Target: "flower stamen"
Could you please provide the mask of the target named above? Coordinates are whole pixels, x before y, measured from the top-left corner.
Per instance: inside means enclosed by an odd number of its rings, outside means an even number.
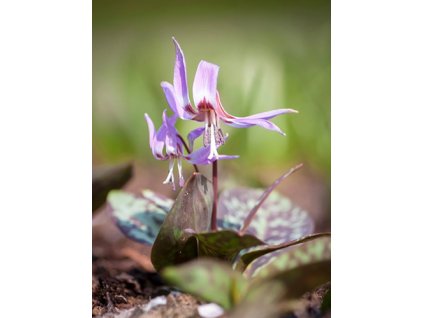
[[[214,130],[215,126],[212,124],[210,127],[210,135],[211,139],[210,144],[210,153],[208,157],[208,159],[212,159],[214,157],[218,158],[219,156],[217,150],[216,144],[215,131]]]
[[[169,172],[167,177],[163,183],[163,184],[167,184],[171,183],[172,185],[173,190],[175,191],[176,189],[174,181],[174,176],[173,172],[174,166],[174,159],[170,159],[172,160],[169,160]]]
[[[184,178],[182,172],[182,163],[181,158],[178,158],[177,162],[179,178],[179,186],[182,187],[183,187],[184,183]]]

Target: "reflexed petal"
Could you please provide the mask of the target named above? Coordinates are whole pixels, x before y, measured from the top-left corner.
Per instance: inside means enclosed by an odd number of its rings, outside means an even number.
[[[176,121],[178,117],[175,113],[173,116],[169,117],[166,116],[166,110],[164,110],[162,116],[163,124],[162,126],[165,131],[165,140],[166,154],[170,156],[178,156],[182,155],[182,147],[181,142],[178,137],[178,133],[175,127]]]
[[[205,61],[201,61],[198,66],[195,77],[193,85],[193,92],[194,102],[197,107],[203,102],[209,103],[214,109],[216,106],[217,80],[219,68],[217,65],[209,63]]]
[[[239,158],[239,156],[237,155],[218,155],[218,157],[214,156],[211,158],[209,158],[211,147],[209,146],[205,146],[207,147],[202,147],[194,152],[184,157],[191,163],[201,165],[208,165],[212,163],[217,160],[226,160]]]
[[[186,120],[192,119],[193,117],[197,115],[197,111],[189,104],[185,106],[181,106],[177,99],[174,88],[170,83],[166,82],[161,82],[161,86],[164,92],[169,106],[175,114],[177,114],[179,118]]]
[[[277,126],[273,123],[267,120],[259,119],[236,118],[236,119],[227,120],[223,119],[222,120],[227,124],[233,127],[240,128],[246,128],[254,126],[260,126],[266,129],[274,131],[280,133],[280,134],[285,136],[286,134]]]
[[[178,117],[178,115],[176,114],[171,115],[173,116],[167,117],[166,114],[166,108],[162,114],[163,124],[165,124],[168,130],[175,130],[175,134],[176,133],[176,129],[175,127],[176,121]]]
[[[235,159],[239,158],[239,155],[221,155],[219,154],[218,160],[228,160]]]
[[[154,143],[155,133],[155,128],[154,124],[151,119],[147,113],[145,113],[144,116],[147,122],[149,133],[149,143],[151,148],[153,144]]]
[[[201,148],[185,156],[185,159],[194,164],[201,164],[206,165],[204,164],[209,164],[208,159],[209,158],[207,158],[210,152],[210,147],[201,147]]]
[[[253,126],[260,126],[266,129],[278,132],[282,135],[286,134],[277,126],[268,120],[274,117],[282,114],[293,113],[297,113],[297,111],[292,109],[280,109],[264,112],[257,114],[245,117],[237,117],[230,114],[226,112],[221,103],[218,91],[216,97],[217,103],[216,112],[219,118],[225,123],[231,126],[238,128],[245,128]]]
[[[178,155],[177,140],[175,135],[167,134],[166,135],[165,141],[166,149],[166,154],[169,155],[173,155],[177,156]]]
[[[204,127],[200,127],[193,130],[189,133],[187,139],[188,137],[189,145],[190,149],[193,149],[193,145],[195,140],[196,139],[201,136],[204,132],[205,128]]]
[[[175,47],[176,53],[176,57],[174,71],[174,91],[178,100],[180,106],[183,107],[190,104],[188,89],[187,83],[186,66],[184,55],[182,50],[179,44],[174,37],[172,37]]]
[[[163,124],[163,125],[166,131],[166,135],[173,139],[177,140],[178,139],[177,134],[178,136],[178,132],[175,127],[176,121],[178,117],[175,113],[171,117],[167,117],[166,115],[166,111],[165,109],[162,116]]]
[[[168,104],[172,111],[176,114],[181,118],[185,118],[186,115],[184,114],[185,112],[183,108],[178,105],[180,105],[177,101],[175,94],[174,88],[173,87],[170,83],[166,82],[161,82],[161,86],[165,94]]]
[[[156,134],[154,124],[148,115],[149,114],[145,114],[145,119],[146,119],[149,131],[149,139],[150,147],[152,151],[153,155],[156,159],[163,160],[167,159],[167,156],[163,156],[164,140],[165,142],[166,135],[166,131],[162,125],[157,133]]]
[[[293,113],[297,113],[299,112],[293,109],[277,109],[275,110],[269,111],[256,114],[245,117],[243,118],[254,119],[265,119],[267,120],[283,114]]]

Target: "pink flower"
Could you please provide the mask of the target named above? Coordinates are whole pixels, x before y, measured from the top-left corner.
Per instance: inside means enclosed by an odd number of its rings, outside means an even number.
[[[297,111],[292,109],[278,109],[245,117],[236,117],[226,112],[222,105],[217,88],[217,80],[219,68],[217,65],[204,61],[200,61],[195,76],[193,86],[193,96],[195,107],[193,107],[190,101],[188,90],[185,59],[181,48],[175,38],[173,38],[176,50],[176,56],[173,85],[167,82],[162,82],[161,84],[170,107],[177,116],[184,120],[193,120],[205,123],[204,126],[196,129],[191,132],[188,137],[191,146],[195,139],[202,135],[204,147],[209,150],[207,160],[220,159],[216,149],[225,142],[225,137],[220,127],[220,120],[228,125],[238,128],[245,128],[253,126],[260,126],[266,129],[276,131],[282,135],[286,135],[278,127],[268,120],[279,115],[290,113],[297,113]]]

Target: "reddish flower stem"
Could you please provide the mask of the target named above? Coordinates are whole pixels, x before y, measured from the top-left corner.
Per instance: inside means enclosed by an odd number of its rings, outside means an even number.
[[[178,134],[179,135],[177,135],[179,139],[180,139],[183,144],[185,148],[188,153],[191,153],[191,150],[186,143],[182,136]],[[199,172],[199,170],[196,164],[192,164],[195,170],[195,172]]]
[[[217,211],[218,191],[218,160],[213,161],[212,169],[212,173],[213,193],[213,204],[212,211],[211,226],[211,230],[216,232],[217,228]]]

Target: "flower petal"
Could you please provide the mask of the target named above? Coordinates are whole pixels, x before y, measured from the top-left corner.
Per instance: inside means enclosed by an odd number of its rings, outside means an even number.
[[[176,57],[174,69],[174,81],[173,83],[174,87],[174,91],[178,100],[179,106],[183,107],[190,104],[188,89],[187,81],[186,66],[184,55],[182,50],[179,44],[174,37],[172,37],[175,47],[176,53]]]
[[[226,112],[221,103],[219,94],[217,91],[216,99],[217,103],[216,112],[219,118],[225,123],[231,126],[238,128],[245,128],[253,126],[260,126],[266,129],[278,132],[282,135],[286,134],[277,126],[268,120],[274,117],[282,114],[293,113],[297,113],[297,111],[292,109],[280,109],[264,112],[249,116],[245,117],[237,117],[230,114]]]
[[[175,113],[172,117],[167,117],[166,114],[166,110],[164,110],[162,116],[163,124],[162,128],[163,127],[165,131],[165,138],[166,154],[170,156],[172,155],[177,156],[178,154],[178,150],[177,148],[178,144],[178,140],[176,128],[174,126],[176,122],[177,116]]]
[[[171,117],[167,117],[166,114],[166,109],[165,109],[162,114],[163,125],[165,125],[167,130],[169,131],[170,130],[174,131],[175,135],[177,133],[176,130],[175,126],[177,118],[178,118],[177,114],[173,114]]]
[[[183,107],[181,107],[176,98],[174,89],[172,85],[170,83],[166,82],[161,82],[161,86],[164,92],[169,106],[174,113],[178,115],[178,117],[183,118],[181,119],[186,119],[187,115],[190,119],[190,117],[193,117],[185,112]]]
[[[205,61],[200,61],[196,73],[193,85],[193,92],[194,102],[197,107],[205,107],[210,106],[215,108],[216,106],[217,81],[219,66],[210,63]]]
[[[299,112],[293,109],[275,109],[277,110],[273,110],[252,115],[243,118],[254,119],[265,119],[267,120],[283,114],[293,113],[297,113]]]
[[[202,147],[194,152],[186,156],[185,155],[185,159],[189,161],[190,163],[200,165],[208,165],[212,163],[217,160],[226,160],[239,158],[239,156],[237,155],[222,155],[214,156],[210,158],[210,153],[211,149],[210,145],[208,146]]]
[[[225,123],[233,127],[240,128],[246,128],[254,126],[260,126],[266,129],[278,132],[279,133],[284,136],[286,135],[280,128],[273,123],[267,120],[261,119],[251,119],[241,118],[238,118],[227,121],[224,119],[222,119]]]
[[[202,135],[204,133],[205,127],[200,127],[193,130],[189,133],[187,137],[189,142],[189,145],[190,149],[193,149],[193,145],[195,140],[196,139]]]
[[[149,139],[150,147],[152,151],[154,157],[159,160],[163,160],[167,159],[167,156],[163,156],[163,150],[165,142],[164,143],[166,136],[166,130],[162,125],[156,134],[154,124],[148,115],[148,114],[145,113],[145,119],[146,119],[149,131]]]
[[[178,101],[175,92],[174,88],[170,83],[163,81],[162,83],[161,81],[161,86],[164,92],[169,106],[175,114],[177,114],[179,118],[186,120],[189,120],[198,115],[198,112],[189,104],[183,107]]]

